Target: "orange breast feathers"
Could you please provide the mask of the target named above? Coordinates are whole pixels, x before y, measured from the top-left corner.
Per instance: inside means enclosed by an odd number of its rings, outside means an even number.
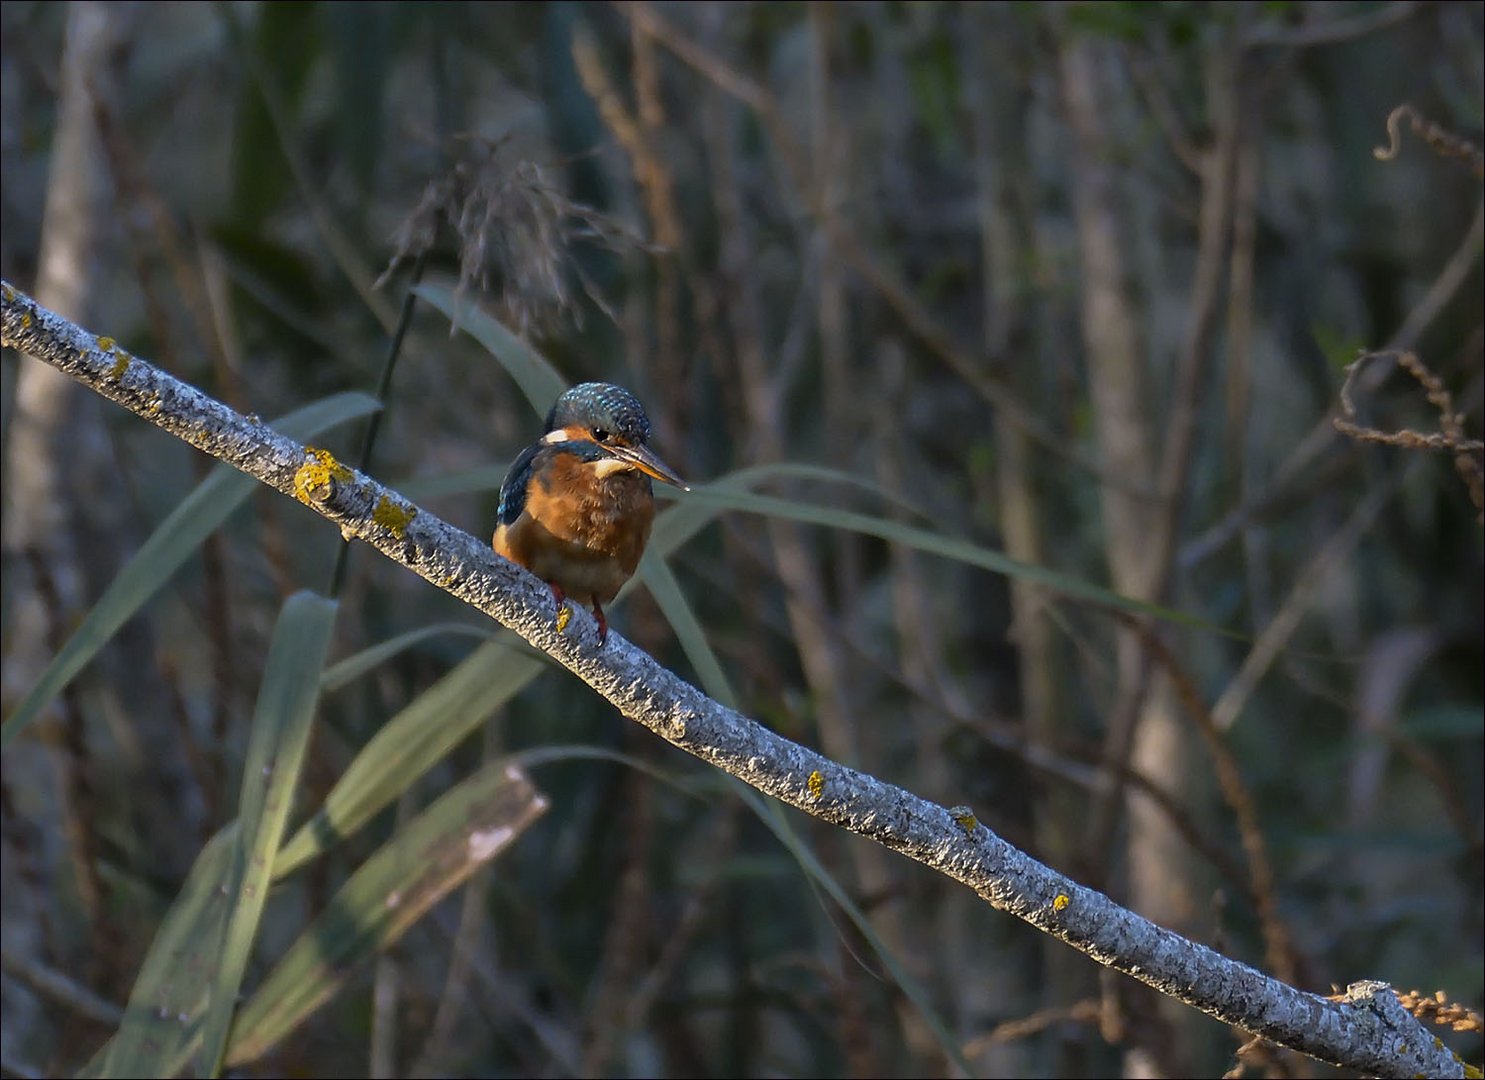
[[[608,604],[636,569],[649,536],[654,516],[654,501],[649,477],[609,459],[591,460],[585,454],[566,452],[562,443],[536,453],[526,480],[524,503],[514,521],[498,525],[494,539],[495,550],[572,596]]]

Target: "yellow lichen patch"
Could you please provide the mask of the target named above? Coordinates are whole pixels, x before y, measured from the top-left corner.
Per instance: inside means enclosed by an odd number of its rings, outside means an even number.
[[[400,539],[404,536],[407,526],[418,512],[416,507],[410,504],[400,505],[388,495],[384,494],[373,511],[373,520],[379,525],[387,529]]]
[[[351,471],[342,465],[327,450],[307,446],[305,462],[296,472],[294,479],[295,497],[307,504],[313,501],[317,492],[326,492],[333,481],[349,481],[352,477]]]
[[[951,808],[949,812],[957,824],[968,834],[972,834],[979,824],[976,816],[972,809],[967,806],[956,806]]]
[[[99,336],[96,340],[97,345],[100,350],[107,353],[112,353],[116,346],[115,340],[107,336]]]
[[[807,781],[807,785],[811,798],[815,800],[820,799],[823,793],[825,785],[825,780],[823,775],[819,770],[811,771]]]
[[[565,603],[559,607],[556,618],[556,626],[559,634],[564,632],[571,619],[571,610]]]
[[[1058,894],[1055,898],[1052,905],[1055,912],[1060,912],[1067,908],[1070,903],[1070,898],[1065,894]]]
[[[115,362],[111,371],[111,377],[115,380],[120,379],[128,369],[131,361],[131,357],[127,351],[121,349],[116,351],[116,357]]]
[[[1463,1063],[1463,1068],[1464,1076],[1469,1080],[1485,1080],[1485,1073],[1482,1073],[1481,1069],[1467,1063]],[[1456,1054],[1456,1060],[1460,1060]]]
[[[7,284],[4,287],[4,299],[7,301],[12,301],[15,299],[16,295],[15,291]]]
[[[23,328],[29,329],[32,323],[32,315],[28,312],[24,312],[22,315],[22,324]]]

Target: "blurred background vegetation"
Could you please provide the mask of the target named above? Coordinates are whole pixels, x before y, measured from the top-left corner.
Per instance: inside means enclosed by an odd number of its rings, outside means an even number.
[[[1482,6],[1472,3],[4,4],[0,10],[0,263],[7,281],[244,411],[273,418],[342,390],[373,391],[413,273],[445,301],[463,265],[463,300],[522,332],[567,381],[615,380],[647,403],[664,457],[724,507],[684,529],[616,616],[624,635],[785,735],[946,805],[959,803],[1042,860],[1170,927],[1313,991],[1373,977],[1480,1008],[1482,993],[1482,560],[1477,454],[1364,443],[1334,431],[1346,366],[1363,350],[1412,349],[1478,438],[1483,401],[1479,161],[1440,133],[1482,141]],[[1212,1075],[1231,1067],[1243,1037],[1110,974],[921,867],[792,813],[785,829],[704,768],[622,719],[572,678],[490,638],[495,628],[393,565],[352,550],[328,659],[366,661],[324,683],[290,827],[316,813],[394,714],[437,747],[431,768],[393,766],[367,827],[324,843],[270,895],[243,981],[250,994],[373,853],[480,764],[521,754],[550,808],[507,849],[395,939],[363,940],[336,961],[331,995],[243,1075],[860,1076],[975,1075]],[[275,620],[295,589],[327,590],[340,538],[310,512],[262,490],[173,566],[146,564],[136,612],[3,755],[3,1064],[8,1075],[55,1075],[80,1068],[113,1033],[159,927],[208,839],[233,820]],[[4,714],[11,718],[59,650],[211,464],[187,447],[8,351],[4,361]],[[369,471],[463,528],[489,535],[503,466],[540,430],[512,341],[452,336],[446,314],[416,303]],[[1383,356],[1353,381],[1354,423],[1373,430],[1441,431],[1439,395]],[[962,557],[989,548],[1237,632],[1135,623]],[[961,542],[953,559],[864,535],[847,513]],[[1315,1064],[1256,1049],[1242,1059],[1249,1075],[1314,1075]],[[364,422],[342,424],[314,440],[355,461]],[[441,229],[406,227],[418,206],[455,209]],[[395,254],[431,240],[433,249],[370,288]],[[803,867],[814,859],[857,910],[847,912]],[[1381,161],[1389,113],[1406,101],[1395,156]],[[1476,1062],[1480,1035],[1440,1032]],[[824,512],[825,527],[789,520],[800,505]]]

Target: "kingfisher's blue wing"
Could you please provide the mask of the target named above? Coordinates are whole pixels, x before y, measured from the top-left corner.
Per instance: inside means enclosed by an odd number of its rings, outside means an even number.
[[[545,446],[538,442],[527,446],[518,456],[512,464],[503,480],[497,514],[499,523],[507,526],[513,524],[520,515],[525,506],[527,490],[536,459]]]
[[[606,456],[602,448],[589,441],[577,440],[553,444],[542,442],[534,443],[523,450],[510,467],[502,484],[500,501],[497,513],[499,523],[508,526],[514,524],[526,506],[528,493],[533,477],[540,473],[555,457],[572,455],[582,461],[590,462],[599,460]],[[550,474],[546,474],[544,484],[550,484]]]

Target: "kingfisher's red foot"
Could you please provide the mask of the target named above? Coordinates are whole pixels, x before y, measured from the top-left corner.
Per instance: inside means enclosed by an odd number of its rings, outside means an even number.
[[[596,597],[593,597],[593,613],[599,629],[599,643],[600,647],[605,646],[608,630],[607,621],[604,613]]]

